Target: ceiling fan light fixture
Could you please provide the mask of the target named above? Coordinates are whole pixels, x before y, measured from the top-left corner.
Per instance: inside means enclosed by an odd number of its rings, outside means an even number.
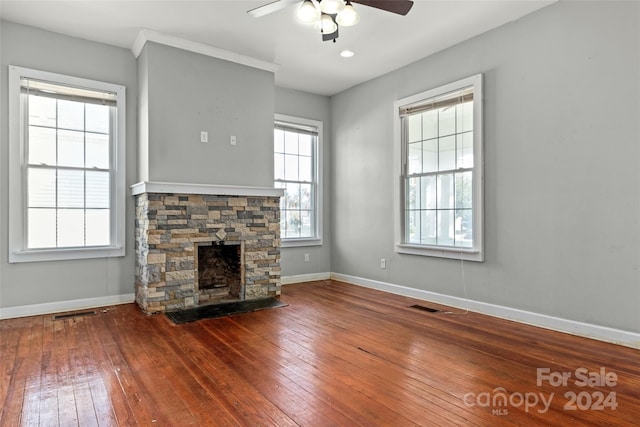
[[[320,17],[320,10],[312,0],[304,0],[300,6],[297,12],[297,17],[300,21],[304,23],[309,24],[317,22]]]
[[[320,8],[323,13],[328,14],[337,14],[341,12],[344,8],[345,4],[343,0],[320,0]]]
[[[343,10],[337,15],[336,20],[337,24],[341,26],[347,27],[356,25],[359,22],[360,16],[352,5],[350,1],[347,1],[345,6]]]
[[[330,34],[336,31],[338,27],[332,16],[322,12],[320,20],[316,24],[316,28],[320,30],[324,34]]]

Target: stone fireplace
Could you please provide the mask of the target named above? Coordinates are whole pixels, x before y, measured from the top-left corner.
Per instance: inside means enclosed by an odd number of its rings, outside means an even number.
[[[280,295],[280,198],[282,190],[268,188],[144,182],[132,186],[132,192],[136,197],[136,301],[144,312],[151,313],[180,310],[210,304],[263,298]]]

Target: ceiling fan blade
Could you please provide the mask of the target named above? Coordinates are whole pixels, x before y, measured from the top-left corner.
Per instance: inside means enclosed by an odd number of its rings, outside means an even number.
[[[256,8],[247,11],[247,13],[253,17],[261,17],[278,11],[287,7],[292,4],[300,2],[300,0],[277,0],[272,2]]]
[[[352,2],[383,10],[389,12],[405,16],[410,11],[412,7],[414,2],[409,0],[352,0]]]

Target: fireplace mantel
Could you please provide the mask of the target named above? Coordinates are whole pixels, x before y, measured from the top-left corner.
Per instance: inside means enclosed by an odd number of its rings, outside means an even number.
[[[265,187],[238,186],[230,185],[218,185],[204,184],[184,183],[156,182],[142,181],[131,186],[132,195],[136,196],[141,194],[148,193],[183,194],[208,195],[244,196],[265,197],[282,197],[284,190],[275,188]]]

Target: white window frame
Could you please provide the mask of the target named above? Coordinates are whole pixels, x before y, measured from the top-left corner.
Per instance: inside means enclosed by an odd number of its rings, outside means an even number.
[[[394,122],[394,176],[399,177],[399,182],[394,187],[394,221],[395,251],[399,253],[482,262],[484,258],[484,224],[483,215],[484,193],[483,130],[483,84],[482,73],[472,76],[395,101],[393,106]],[[472,192],[473,190],[473,244],[471,248],[406,243],[405,226],[406,218],[405,207],[405,189],[404,178],[406,174],[404,132],[400,111],[401,108],[420,103],[430,99],[463,89],[469,87],[473,87],[474,106],[473,113],[473,147],[474,159]]]
[[[126,90],[124,86],[87,79],[9,65],[9,225],[9,262],[14,263],[112,257],[125,256],[125,241],[126,165],[125,161],[126,107]],[[117,105],[111,156],[113,160],[111,179],[111,233],[109,246],[36,249],[27,249],[27,192],[25,143],[23,139],[25,134],[24,128],[25,124],[20,99],[20,78],[39,80],[62,85],[115,93]]]
[[[314,167],[313,176],[315,187],[314,217],[315,221],[313,225],[315,229],[315,238],[281,238],[281,247],[288,247],[319,246],[323,244],[322,230],[323,214],[322,163],[323,131],[323,123],[322,121],[275,113],[274,118],[275,122],[280,122],[288,124],[302,126],[312,127],[316,128],[318,133],[316,146],[314,148]]]

